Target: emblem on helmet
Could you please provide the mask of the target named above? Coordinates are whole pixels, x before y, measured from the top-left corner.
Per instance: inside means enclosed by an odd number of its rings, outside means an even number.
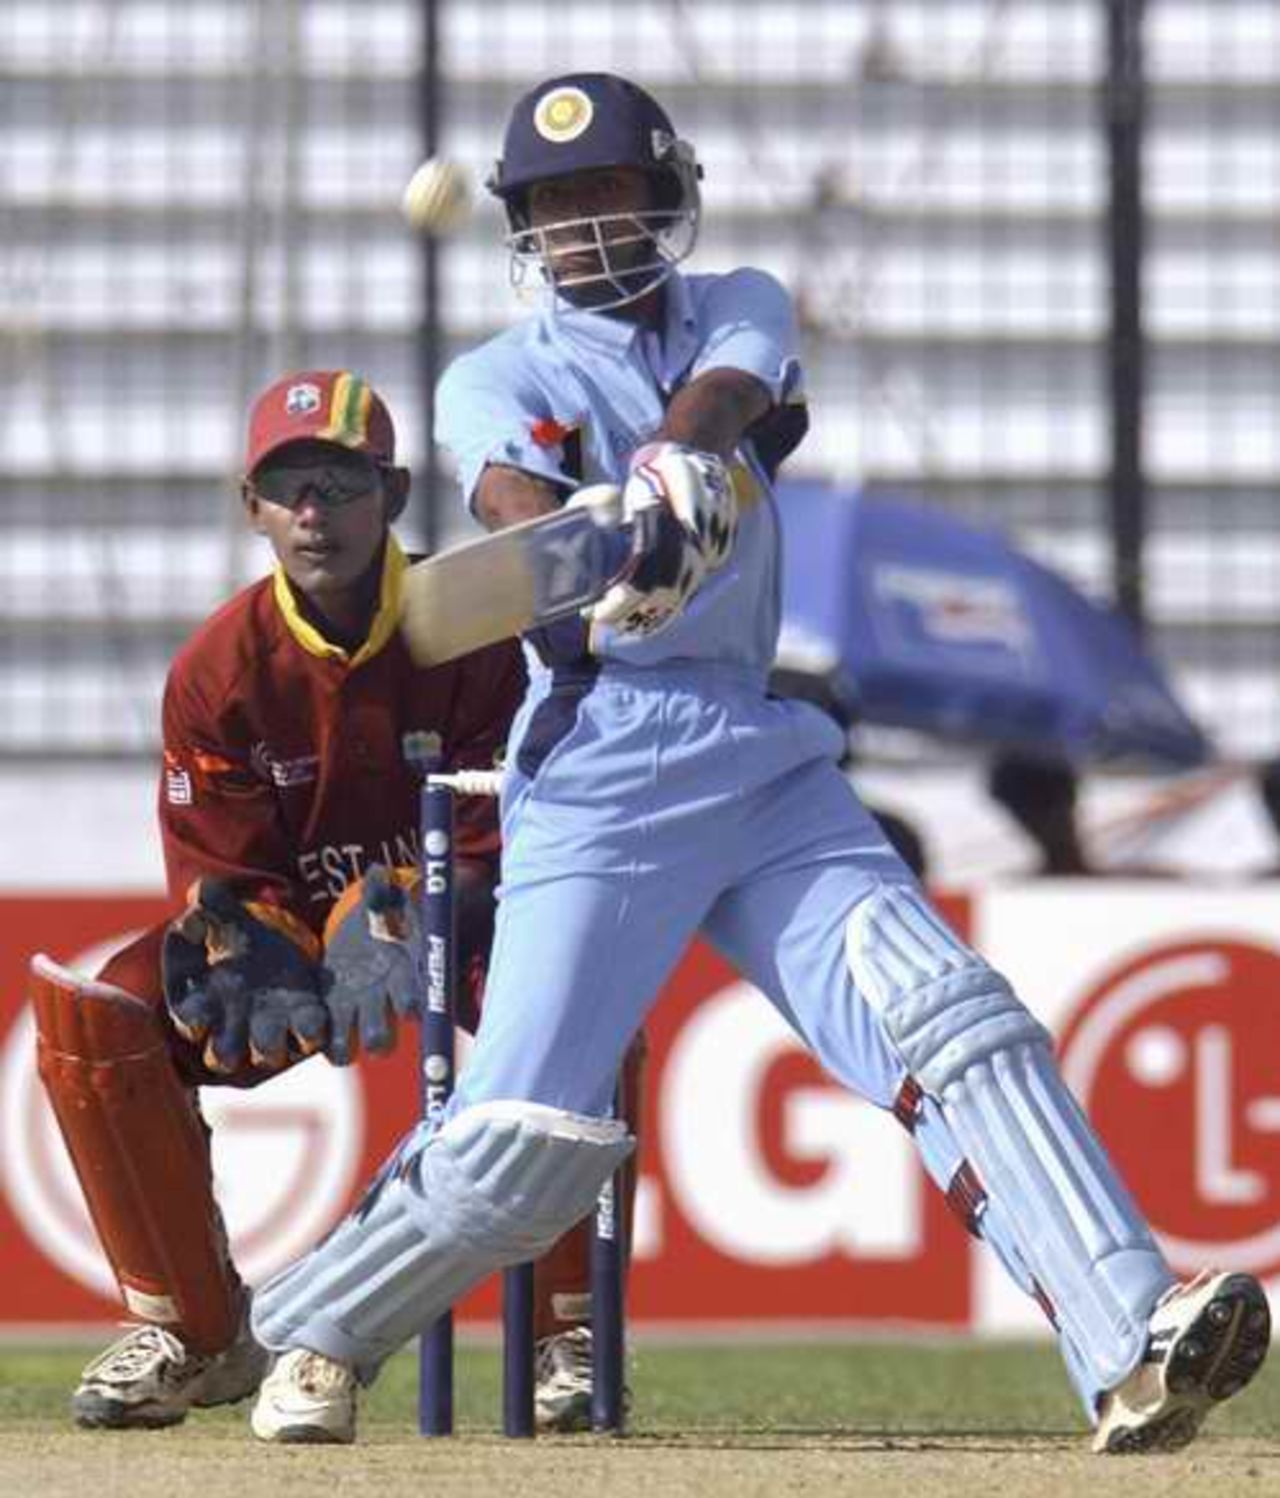
[[[565,143],[579,138],[590,126],[594,113],[594,106],[589,96],[577,87],[560,87],[550,92],[537,102],[533,116],[534,127],[543,138],[555,144]]]

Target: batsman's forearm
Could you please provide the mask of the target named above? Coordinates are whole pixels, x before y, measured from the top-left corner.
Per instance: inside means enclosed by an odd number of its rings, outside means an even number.
[[[724,368],[707,371],[675,394],[655,438],[675,442],[728,459],[749,427],[770,408],[772,401],[769,391],[756,377],[739,370]]]

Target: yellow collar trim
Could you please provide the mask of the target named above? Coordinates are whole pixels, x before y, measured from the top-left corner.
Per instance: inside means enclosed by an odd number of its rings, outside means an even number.
[[[356,666],[377,655],[386,645],[398,627],[403,575],[409,562],[395,537],[388,535],[384,556],[378,605],[367,638],[353,654],[326,639],[316,627],[302,615],[298,603],[283,567],[277,564],[273,577],[274,598],[289,631],[303,648],[310,654]]]

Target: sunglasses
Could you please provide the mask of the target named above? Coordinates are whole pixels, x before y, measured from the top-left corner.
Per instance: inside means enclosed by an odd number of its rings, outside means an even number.
[[[248,487],[262,500],[290,509],[297,509],[308,495],[324,506],[337,508],[380,490],[384,465],[363,455],[353,454],[336,454],[318,461],[292,464],[267,462],[248,477]]]

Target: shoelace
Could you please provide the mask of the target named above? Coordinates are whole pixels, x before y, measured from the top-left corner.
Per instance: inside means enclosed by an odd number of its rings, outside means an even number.
[[[538,1374],[539,1378],[550,1378],[561,1372],[573,1378],[589,1375],[591,1368],[591,1340],[585,1330],[579,1328],[547,1339],[539,1349]]]
[[[160,1327],[144,1326],[112,1349],[108,1349],[92,1371],[121,1380],[135,1378],[163,1359],[181,1365],[188,1360],[188,1350],[176,1336]]]

